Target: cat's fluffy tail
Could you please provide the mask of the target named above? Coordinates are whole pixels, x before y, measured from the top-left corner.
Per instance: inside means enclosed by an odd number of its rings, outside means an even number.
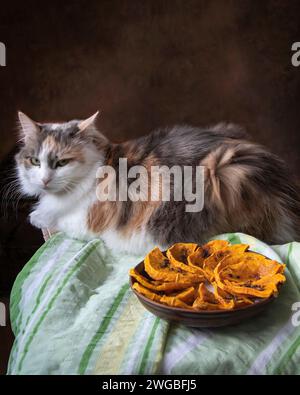
[[[214,132],[218,132],[219,135],[232,139],[245,139],[249,140],[251,138],[243,127],[234,123],[228,122],[221,122],[217,124],[210,127],[208,129]]]
[[[225,221],[231,231],[242,231],[250,234],[254,234],[271,243],[280,243],[295,240],[300,240],[300,196],[298,188],[291,179],[291,175],[282,161],[259,145],[245,141],[233,140],[231,142],[221,145],[207,155],[200,164],[205,167],[205,194],[206,204],[213,206],[218,209],[225,228]]]
[[[211,152],[201,161],[201,165],[205,167],[206,175],[205,179],[206,185],[205,184],[206,190],[210,189],[210,198],[220,207],[224,207],[224,199],[231,201],[233,203],[239,195],[242,181],[245,177],[248,170],[247,167],[239,165],[233,163],[233,159],[236,154],[236,146],[231,144],[229,145],[221,146]]]

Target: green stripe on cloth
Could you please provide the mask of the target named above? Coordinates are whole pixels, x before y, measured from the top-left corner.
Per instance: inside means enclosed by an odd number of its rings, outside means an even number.
[[[290,262],[290,256],[292,252],[293,247],[293,243],[290,243],[288,249],[288,251],[286,263],[288,266]]]
[[[290,346],[287,351],[284,355],[280,360],[275,369],[273,374],[285,374],[287,373],[287,369],[289,364],[292,360],[297,351],[300,351],[300,327],[297,331],[297,336],[293,343]],[[299,359],[298,362],[299,364]]]
[[[50,254],[46,254],[41,257],[32,270],[32,274],[35,278],[35,282],[30,282],[30,287],[26,293],[25,291],[22,299],[30,299],[30,309],[28,309],[26,322],[19,325],[20,329],[23,328],[27,328],[28,324],[34,320],[33,318],[35,313],[39,307],[43,298],[48,285],[55,282],[55,280],[60,280],[60,276],[56,276],[56,271],[53,265],[55,265],[55,261],[59,258],[63,267],[64,263],[64,257],[68,257],[68,252],[72,251],[72,245],[74,244],[69,242],[71,241],[62,239],[59,244],[57,243],[51,248],[55,248],[55,252]],[[23,286],[26,287],[27,278],[24,282]],[[45,269],[49,269],[46,272]],[[50,272],[49,276],[47,273]]]
[[[106,329],[111,321],[113,316],[120,304],[125,294],[129,289],[129,285],[125,284],[121,289],[107,313],[104,319],[101,323],[96,333],[93,337],[91,341],[88,345],[80,361],[79,365],[78,374],[84,374],[88,365],[91,356],[96,346],[96,345],[104,334]]]
[[[22,287],[25,280],[30,274],[30,273],[39,260],[42,258],[43,254],[53,247],[63,237],[61,233],[58,233],[53,236],[45,243],[43,245],[33,256],[18,275],[15,281],[11,292],[10,299],[10,317],[12,329],[15,335],[17,331],[17,322],[20,318],[20,308],[19,304],[21,299],[22,291]]]
[[[150,335],[146,344],[146,345],[142,358],[141,365],[139,370],[139,374],[144,374],[148,360],[149,355],[151,347],[153,343],[156,331],[158,327],[160,320],[161,319],[157,318],[154,321],[154,323],[150,333]]]
[[[43,295],[46,288],[52,276],[52,274],[51,274],[46,277],[46,278],[40,289],[39,293],[38,293],[35,305],[32,311],[32,314],[27,317],[26,324],[27,325],[32,315],[34,314],[38,307],[40,303],[42,295]]]
[[[139,315],[138,324],[135,331],[130,338],[128,338],[126,350],[122,359],[123,361],[120,367],[119,374],[130,374],[134,371],[136,375],[140,368],[142,356],[141,350],[144,350],[146,342],[156,317],[152,314],[146,310],[143,310],[143,313]],[[163,348],[165,337],[162,332],[162,342],[157,341],[158,345],[156,346]],[[169,323],[163,321],[164,325],[169,326]],[[149,371],[147,373],[151,374],[157,372]],[[136,302],[139,303],[135,295]]]
[[[64,236],[56,239],[56,243],[52,244],[40,257],[22,284],[22,297],[19,303],[21,314],[18,320],[18,329],[15,333],[16,339],[10,358],[9,365],[9,372],[17,373],[17,361],[22,355],[23,349],[28,337],[42,313],[46,307],[45,302],[47,295],[44,296],[46,287],[48,295],[50,288],[55,292],[59,285],[62,277],[65,275],[64,270],[65,262],[70,262],[70,257],[72,266],[76,260],[76,253],[85,245],[83,250],[87,249],[87,244],[66,238]],[[46,285],[44,282],[47,278],[49,271],[52,275]],[[37,298],[40,298],[40,304],[36,304]],[[12,359],[15,359],[15,365],[11,364]],[[40,291],[44,285],[44,292]],[[51,298],[53,293],[48,296]],[[49,288],[47,286],[49,282]]]
[[[240,237],[235,234],[229,234],[227,238],[228,241],[232,244],[240,244],[241,242]]]
[[[24,348],[23,356],[22,357],[19,363],[18,368],[19,372],[22,368],[22,365],[25,358],[27,354],[30,344],[32,341],[39,327],[45,318],[47,314],[51,308],[55,300],[60,293],[70,277],[71,277],[80,266],[82,263],[82,261],[78,261],[75,265],[64,278],[61,285],[56,291],[43,314],[41,316],[36,325],[32,331]],[[89,248],[85,252],[82,258],[84,259],[88,259],[88,257],[93,251],[96,248],[97,244],[93,244],[89,246]]]
[[[212,336],[212,332],[207,329],[198,329],[188,328],[178,324],[174,324],[170,329],[169,334],[169,338],[167,344],[165,348],[165,355],[163,359],[163,364],[161,368],[161,373],[166,374],[176,374],[176,369],[181,366],[182,361],[189,359],[192,355],[192,351],[194,350],[210,336]]]

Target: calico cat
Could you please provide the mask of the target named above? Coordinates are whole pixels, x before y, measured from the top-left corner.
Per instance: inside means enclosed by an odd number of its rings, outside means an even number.
[[[228,232],[243,232],[254,236],[268,243],[282,243],[300,239],[300,203],[299,192],[283,162],[260,145],[250,142],[245,132],[235,125],[220,124],[214,127],[204,129],[187,126],[176,126],[172,128],[157,130],[146,136],[119,144],[112,143],[95,127],[95,120],[98,113],[85,120],[74,120],[64,123],[37,123],[19,111],[21,150],[16,156],[17,171],[22,193],[40,199],[30,215],[30,223],[39,228],[47,228],[63,231],[70,236],[81,239],[101,237],[110,248],[137,253],[144,253],[156,245],[165,248],[175,242],[193,242],[200,243],[217,234]],[[108,165],[119,172],[119,158],[127,158],[128,169],[140,164],[149,170],[153,165],[203,166],[204,170],[204,208],[198,212],[186,212],[186,201],[131,201],[99,201],[96,195],[97,182],[96,173],[98,169]]]

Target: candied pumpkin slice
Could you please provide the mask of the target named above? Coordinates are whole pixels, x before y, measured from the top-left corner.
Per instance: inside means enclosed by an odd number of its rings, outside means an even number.
[[[217,307],[218,310],[220,308],[225,309],[230,309],[234,308],[234,301],[232,300],[225,302],[225,300],[222,300],[222,304],[220,299],[216,297],[215,293],[211,292],[208,288],[204,283],[201,283],[198,290],[199,298],[197,302],[195,303],[199,305],[199,302],[202,302],[207,303],[213,305],[222,305]]]
[[[149,253],[147,255],[144,260],[145,270],[149,276],[155,280],[180,283],[187,284],[196,283],[200,283],[201,279],[199,275],[186,272],[182,271],[181,269],[170,267],[170,263],[168,258],[156,247]]]
[[[285,268],[285,265],[279,263],[279,262],[269,259],[262,255],[254,252],[247,251],[243,253],[232,254],[226,255],[219,263],[214,270],[215,275],[217,270],[219,272],[227,267],[231,267],[238,264],[243,263],[243,265],[247,264],[247,266],[256,278],[257,279],[263,276],[268,274],[270,275],[283,272]],[[235,279],[238,280],[238,278]]]
[[[199,248],[187,257],[187,262],[189,267],[196,270],[201,273],[204,274],[203,268],[203,264],[206,256],[202,247],[199,247]]]
[[[138,292],[145,296],[146,297],[154,301],[159,302],[160,302],[161,297],[162,296],[154,292],[149,290],[149,289],[144,287],[137,282],[135,282],[132,287],[134,289]]]
[[[160,302],[167,305],[172,307],[176,307],[186,309],[192,310],[192,306],[189,305],[184,302],[177,297],[163,295],[160,300]]]
[[[182,290],[188,288],[188,287],[193,285],[193,283],[191,283],[165,282],[157,281],[148,279],[141,274],[140,274],[134,269],[130,269],[129,274],[139,283],[143,286],[151,290],[157,291],[160,292],[160,291],[171,292]]]
[[[285,266],[273,260],[268,259],[260,254],[250,252],[246,252],[246,253],[234,255],[226,256],[220,263],[215,270],[215,275],[217,271],[220,276],[227,279],[232,282],[241,283],[251,280],[251,281],[255,281],[265,276],[271,276],[283,272]]]
[[[285,281],[285,277],[282,273],[285,266],[275,261],[270,260],[258,254],[252,253],[246,253],[235,256],[227,256],[218,264],[214,271],[215,279],[218,287],[230,293],[241,294],[263,298],[267,298],[276,293],[278,284]]]
[[[205,283],[201,283],[199,286],[198,291],[198,296],[203,302],[214,303],[219,303],[214,294],[208,289],[206,284]]]
[[[193,243],[176,243],[168,249],[166,254],[169,259],[171,267],[174,267],[190,273],[197,273],[204,276],[203,270],[195,266],[188,265],[188,259],[191,254],[193,254],[198,247],[198,245]]]
[[[192,306],[194,310],[200,310],[198,311],[209,310],[225,310],[224,305],[223,307],[220,303],[214,304],[206,302],[204,302],[198,297],[194,302]]]
[[[203,269],[203,264],[206,258],[210,256],[214,253],[228,246],[230,244],[226,241],[222,240],[213,240],[196,249],[193,253],[188,256],[188,263],[191,267],[195,268],[199,268]]]
[[[221,249],[221,250],[215,252],[203,261],[203,269],[209,281],[213,281],[214,277],[214,270],[215,268],[222,259],[226,256],[234,254],[239,254],[244,252],[249,249],[249,245],[245,244],[234,244],[236,245],[231,245]]]
[[[135,290],[149,299],[153,301],[165,304],[174,307],[178,307],[187,309],[191,309],[191,305],[190,307],[183,299],[187,300],[191,300],[191,295],[195,293],[195,292],[194,288],[188,290],[190,291],[184,291],[175,295],[171,296],[166,295],[164,294],[160,294],[153,292],[139,284],[140,283],[135,282],[133,285],[133,289],[135,289]]]
[[[189,304],[193,303],[196,297],[197,293],[195,288],[193,287],[189,287],[189,288],[183,291],[166,295],[167,296],[173,297],[177,298],[182,301]]]
[[[207,290],[208,291],[201,290],[201,295],[198,296],[195,300],[192,306],[196,310],[226,310],[227,308],[223,305],[215,298],[214,299],[213,294],[211,295],[210,296],[211,292]]]
[[[193,308],[194,308],[198,310],[219,310],[221,307],[218,300],[215,297],[213,293],[209,291],[204,283],[200,283],[198,290],[198,295],[193,304]]]
[[[213,240],[209,242],[202,246],[203,249],[206,253],[207,257],[213,253],[218,251],[228,246],[229,246],[229,242],[225,240]]]
[[[260,298],[267,298],[278,293],[278,284],[285,282],[286,278],[283,274],[278,273],[272,276],[267,276],[259,280],[259,284],[250,281],[241,285],[233,284],[226,279],[222,289],[228,290],[237,294],[241,294],[250,296],[254,296]]]
[[[212,284],[214,288],[214,293],[215,297],[219,300],[220,303],[228,309],[232,309],[235,307],[241,307],[247,305],[253,304],[255,302],[254,301],[244,295],[239,295],[231,294],[218,287],[217,283],[213,282]]]

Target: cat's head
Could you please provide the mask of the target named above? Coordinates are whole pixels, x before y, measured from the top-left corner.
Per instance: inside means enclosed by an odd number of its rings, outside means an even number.
[[[61,194],[71,192],[86,177],[90,176],[91,168],[102,161],[105,149],[108,144],[108,140],[96,129],[94,122],[98,114],[98,112],[86,120],[74,120],[64,123],[37,123],[21,112],[19,112],[20,130],[21,140],[22,146],[20,151],[16,156],[17,170],[22,192],[29,196],[39,196],[46,193],[55,194]]]

